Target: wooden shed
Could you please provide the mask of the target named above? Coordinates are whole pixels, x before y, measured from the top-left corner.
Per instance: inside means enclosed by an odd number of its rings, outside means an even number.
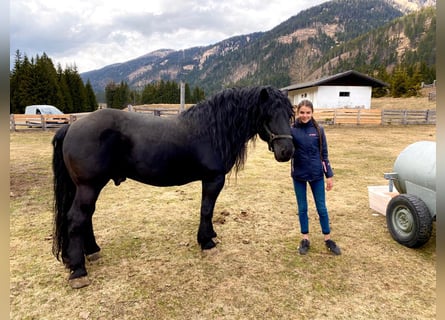
[[[280,90],[287,90],[289,98],[294,105],[298,104],[301,100],[306,99],[311,100],[316,108],[325,108],[329,109],[336,108],[359,108],[370,109],[371,101],[372,88],[389,86],[384,82],[353,70],[350,70],[345,72],[322,78],[314,81],[290,85]]]

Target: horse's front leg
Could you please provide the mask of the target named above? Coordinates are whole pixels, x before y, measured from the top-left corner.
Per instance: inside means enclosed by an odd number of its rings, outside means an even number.
[[[216,233],[214,230],[212,221],[215,204],[218,197],[224,185],[225,181],[225,175],[222,174],[209,181],[202,181],[202,197],[200,219],[200,223],[198,231],[197,240],[203,250],[212,248],[216,246],[216,245],[212,238],[216,237]]]

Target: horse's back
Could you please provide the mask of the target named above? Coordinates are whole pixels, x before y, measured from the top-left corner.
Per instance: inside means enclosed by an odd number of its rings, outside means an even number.
[[[107,108],[105,109],[100,109],[93,112],[86,116],[81,118],[73,123],[72,125],[75,129],[73,130],[80,130],[91,129],[99,133],[101,129],[107,129],[120,127],[124,121],[128,122],[129,121],[141,124],[152,121],[155,121],[155,117],[131,112],[124,111],[116,109]],[[89,134],[92,132],[88,132]]]
[[[65,139],[64,144],[65,161],[72,172],[75,179],[85,181],[99,180],[103,181],[112,179],[116,182],[121,181],[128,177],[138,181],[159,186],[181,184],[200,179],[211,171],[219,171],[221,166],[208,139],[204,137],[196,138],[189,123],[184,123],[177,117],[164,118],[156,116],[150,116],[117,110],[103,109],[94,112],[87,116],[73,123]],[[184,172],[184,166],[189,169]]]
[[[173,126],[177,127],[177,117],[165,118],[157,116],[124,111],[115,109],[100,109],[74,122],[69,131],[67,139],[81,139],[86,136],[89,140],[100,139],[111,133],[124,135],[128,137],[147,134],[155,134],[169,127]]]

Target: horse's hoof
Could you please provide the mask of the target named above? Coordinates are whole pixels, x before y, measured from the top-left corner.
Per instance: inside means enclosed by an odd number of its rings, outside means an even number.
[[[203,250],[208,250],[213,248],[217,245],[216,244],[213,240],[210,240],[204,244],[201,244],[202,251]]]
[[[77,289],[88,286],[91,282],[87,276],[85,276],[81,277],[72,279],[69,279],[69,283],[72,289]]]
[[[100,252],[96,252],[91,254],[90,254],[86,256],[87,260],[91,262],[95,261],[99,259],[101,257]]]
[[[201,256],[204,257],[210,257],[217,256],[220,251],[218,247],[216,246],[210,249],[204,250],[201,251]]]

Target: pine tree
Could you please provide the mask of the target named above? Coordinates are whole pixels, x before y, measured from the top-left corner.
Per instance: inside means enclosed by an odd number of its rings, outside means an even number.
[[[185,103],[190,103],[191,99],[191,92],[190,87],[188,83],[185,83],[184,88],[184,97]]]
[[[67,67],[64,71],[65,78],[67,83],[72,100],[73,101],[72,110],[69,110],[67,113],[83,112],[86,107],[86,94],[85,87],[81,78],[77,70],[76,65],[71,67]]]
[[[116,85],[113,81],[111,81],[106,85],[105,90],[105,96],[107,107],[108,108],[114,108],[115,105],[116,93],[117,92]]]
[[[128,105],[130,100],[130,92],[129,87],[127,83],[123,81],[121,81],[121,83],[118,89],[119,94],[118,99],[118,105],[115,107],[119,108],[122,108]]]
[[[65,113],[70,113],[73,108],[73,98],[71,97],[71,93],[68,85],[67,80],[66,74],[62,68],[60,64],[58,64],[57,69],[58,84],[60,89],[61,95],[60,110],[61,110]]]
[[[20,87],[21,83],[23,59],[21,54],[19,50],[16,51],[14,66],[13,70],[10,73],[10,113],[22,113],[23,111],[20,106]]]
[[[400,97],[405,96],[408,90],[406,82],[407,76],[406,70],[405,70],[399,66],[395,69],[391,78],[390,84],[391,86],[391,96],[394,97]]]
[[[86,94],[86,106],[84,109],[85,112],[88,112],[96,110],[98,108],[98,104],[91,84],[89,78],[85,86]]]
[[[41,57],[37,56],[35,65],[33,69],[33,78],[34,104],[45,104],[57,106],[60,106],[61,101],[61,97],[60,90],[58,84],[57,77],[57,73],[51,60],[44,52]]]

